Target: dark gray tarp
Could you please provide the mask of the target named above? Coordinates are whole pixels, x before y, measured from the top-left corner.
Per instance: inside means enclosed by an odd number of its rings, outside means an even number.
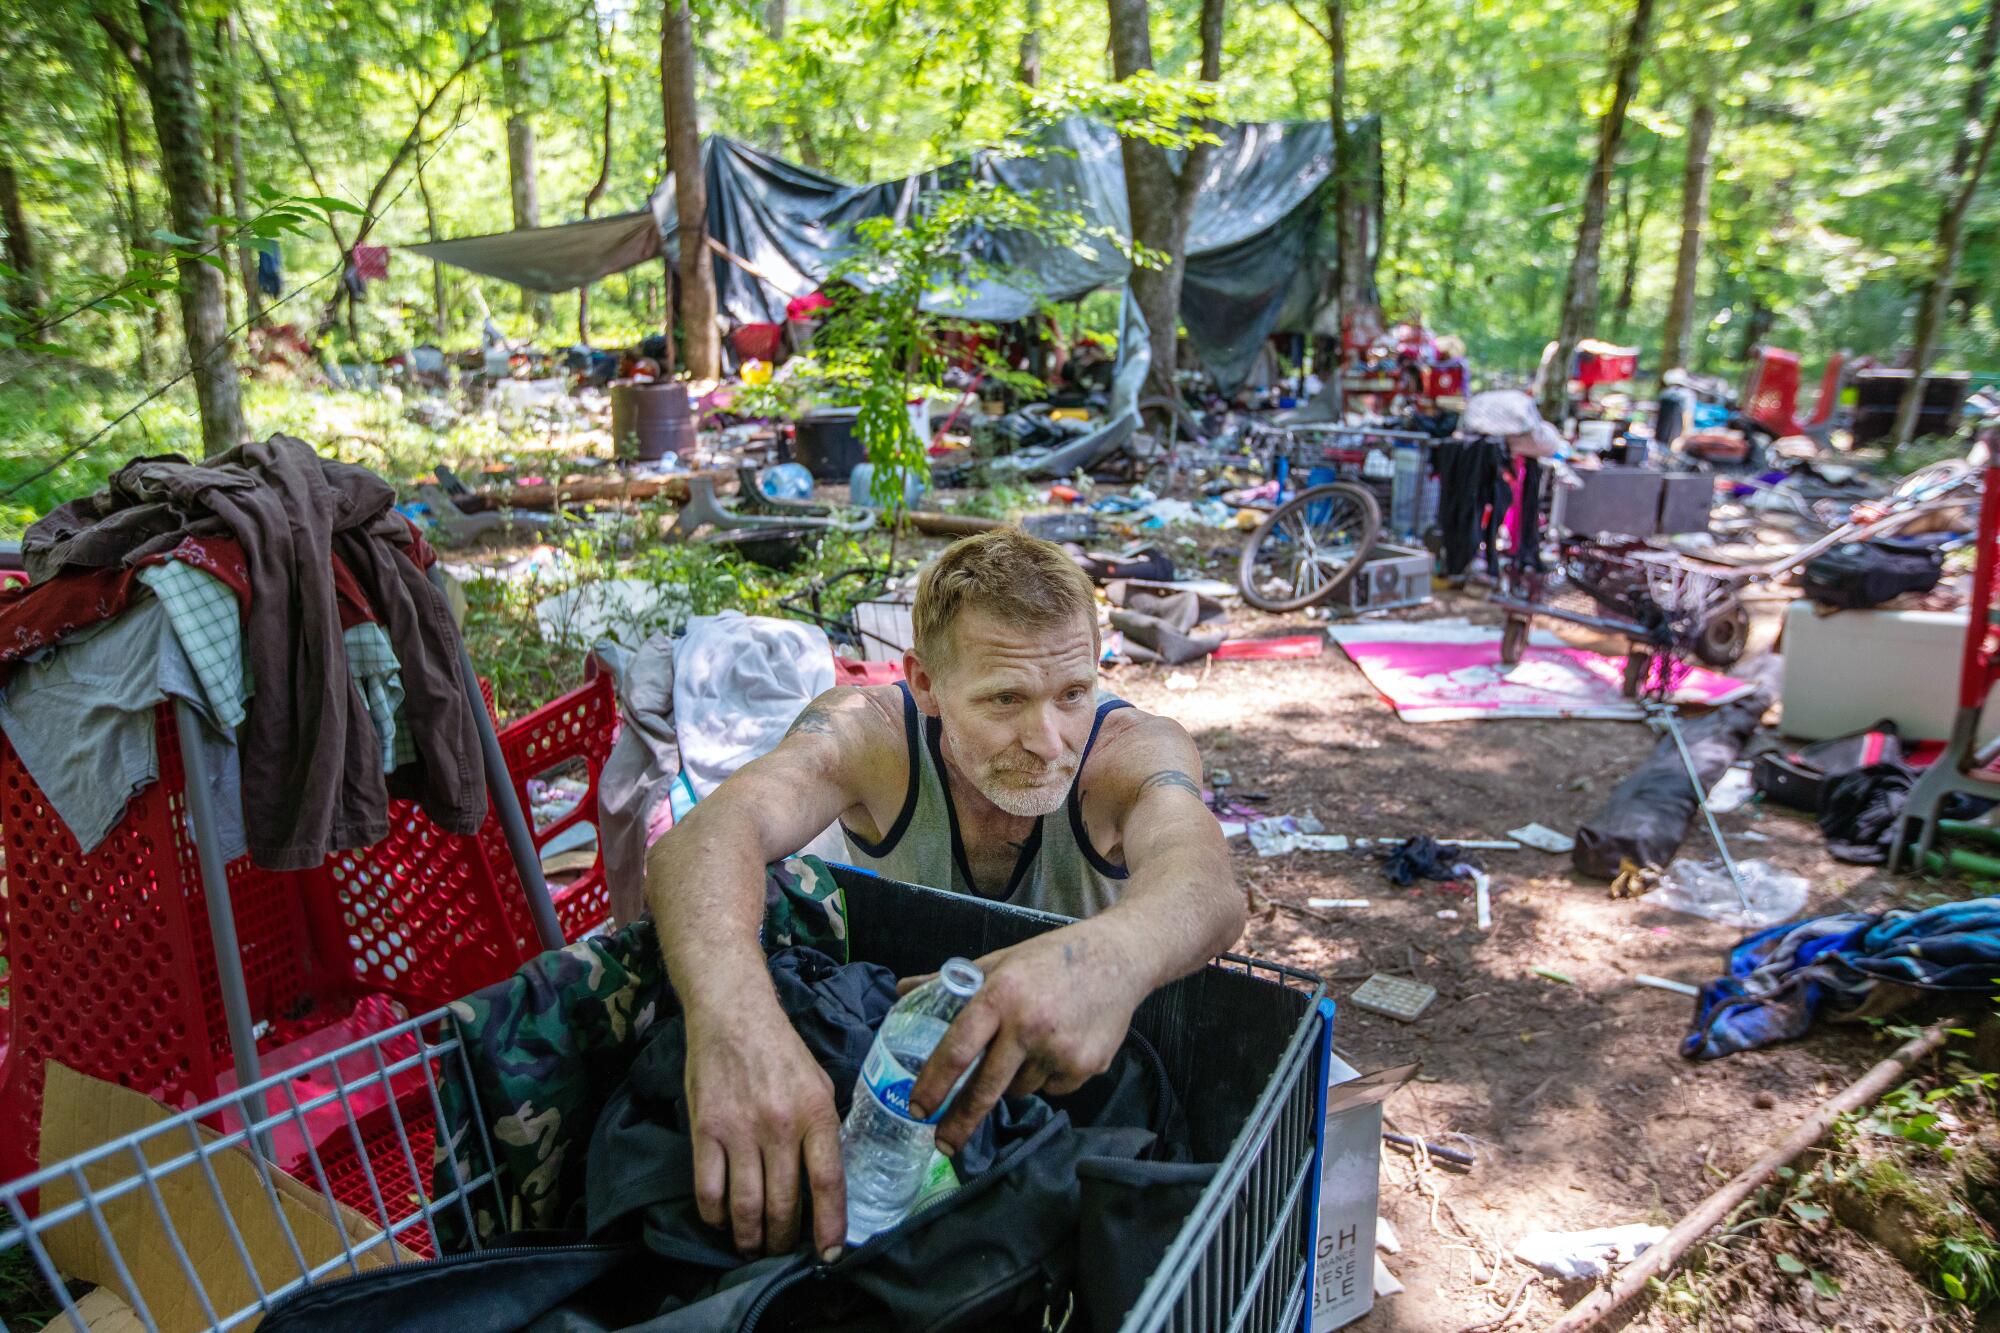
[[[789,299],[817,290],[837,261],[851,225],[864,218],[908,215],[930,196],[974,178],[1039,196],[1048,207],[1070,210],[1123,236],[1130,232],[1118,137],[1109,127],[1071,117],[1039,132],[1024,151],[986,152],[901,181],[851,185],[732,140],[714,136],[703,145],[711,237],[725,252],[714,257],[719,310],[730,323],[781,322]],[[1241,384],[1270,332],[1307,330],[1331,265],[1330,228],[1320,226],[1321,187],[1332,170],[1331,131],[1325,122],[1243,124],[1226,128],[1210,156],[1190,226],[1182,314],[1194,350],[1225,391]],[[420,254],[537,290],[566,291],[662,254],[679,255],[671,176],[644,210],[601,220],[408,247]],[[986,267],[1020,275],[1014,285],[988,280],[965,282],[947,308],[966,317],[1002,321],[1023,318],[1044,302],[1073,300],[1098,289],[1123,285],[1129,265],[1108,242],[1075,250],[1008,234],[978,236],[968,248]],[[1373,121],[1357,122],[1354,140],[1372,154],[1377,141]]]

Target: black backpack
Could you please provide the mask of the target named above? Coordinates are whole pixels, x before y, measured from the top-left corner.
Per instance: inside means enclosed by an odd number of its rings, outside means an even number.
[[[1907,592],[1926,592],[1934,588],[1941,578],[1942,554],[1933,547],[1913,543],[1879,540],[1839,544],[1806,563],[1802,585],[1807,598],[1835,609],[1859,609],[1877,606]]]
[[[1847,774],[1878,763],[1901,763],[1904,753],[1895,723],[1885,720],[1866,730],[1819,741],[1794,750],[1774,750],[1758,755],[1752,763],[1752,787],[1767,802],[1809,814],[1818,815],[1824,794],[1833,782]]]

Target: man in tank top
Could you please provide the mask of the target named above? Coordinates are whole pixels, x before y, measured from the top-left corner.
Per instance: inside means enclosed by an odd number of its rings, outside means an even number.
[[[796,852],[837,819],[855,862],[896,878],[1081,918],[1075,923],[978,960],[987,979],[925,1069],[911,1103],[928,1112],[976,1058],[984,1060],[937,1129],[940,1150],[955,1152],[1002,1095],[1070,1091],[1109,1065],[1142,998],[1236,941],[1246,910],[1215,819],[1201,800],[1201,757],[1181,726],[1097,693],[1098,617],[1091,582],[1058,547],[1008,527],[952,545],[918,582],[904,685],[834,689],[813,701],[777,748],[734,773],[652,848],[646,892],[686,1020],[697,1201],[708,1223],[730,1230],[743,1251],[788,1252],[799,1241],[801,1188],[810,1183],[813,1247],[830,1258],[846,1232],[834,1090],[780,1011],[759,944],[765,864]]]

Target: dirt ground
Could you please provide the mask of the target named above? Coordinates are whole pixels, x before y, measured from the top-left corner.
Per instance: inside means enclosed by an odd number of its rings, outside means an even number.
[[[1241,951],[1319,971],[1339,1002],[1374,971],[1418,978],[1440,992],[1431,1009],[1409,1025],[1343,1005],[1334,1031],[1337,1050],[1364,1071],[1418,1061],[1422,1072],[1385,1107],[1392,1128],[1477,1155],[1470,1172],[1425,1169],[1386,1145],[1382,1206],[1403,1247],[1386,1261],[1406,1287],[1353,1327],[1372,1333],[1425,1333],[1495,1326],[1540,1327],[1573,1301],[1509,1256],[1524,1233],[1642,1222],[1669,1225],[1887,1051],[1872,1029],[1822,1027],[1800,1042],[1695,1065],[1677,1054],[1693,1001],[1633,982],[1640,972],[1696,983],[1718,974],[1741,930],[1609,895],[1604,885],[1572,875],[1567,857],[1530,850],[1486,853],[1494,890],[1493,929],[1478,931],[1468,894],[1436,883],[1397,891],[1365,854],[1297,852],[1264,860],[1237,838],[1232,858],[1254,906]],[[1652,748],[1653,735],[1637,722],[1505,720],[1415,724],[1401,723],[1336,646],[1316,659],[1195,666],[1195,688],[1169,688],[1169,668],[1124,668],[1106,682],[1111,691],[1186,725],[1210,766],[1230,769],[1236,794],[1263,792],[1271,814],[1314,812],[1329,831],[1356,836],[1494,838],[1532,820],[1569,833]],[[1791,1278],[1752,1301],[1740,1276],[1729,1307],[1645,1310],[1631,1328],[1961,1328],[1884,1253],[1843,1231],[1825,1238],[1823,1262],[1845,1289],[1840,1301],[1824,1302]],[[1748,807],[1721,820],[1742,854],[1761,856],[1810,880],[1809,913],[1877,909],[1936,887],[1833,862],[1809,820]],[[1235,634],[1316,630],[1318,622],[1233,613]],[[1458,598],[1407,615],[1495,617],[1471,599]],[[1310,911],[1308,897],[1369,898],[1368,909]]]

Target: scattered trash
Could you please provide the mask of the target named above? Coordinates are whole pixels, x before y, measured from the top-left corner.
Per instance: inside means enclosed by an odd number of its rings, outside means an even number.
[[[1533,974],[1556,983],[1573,986],[1575,984],[1573,979],[1565,974],[1552,969],[1537,965],[1531,966],[1530,970]]]
[[[1574,849],[1574,838],[1556,831],[1538,823],[1531,823],[1509,831],[1508,837],[1534,849],[1554,854],[1566,854]]]
[[[1307,906],[1317,909],[1365,909],[1371,906],[1371,900],[1366,898],[1348,898],[1344,899],[1326,898],[1309,898]]]
[[[1418,836],[1394,846],[1383,861],[1383,872],[1394,886],[1408,888],[1419,879],[1446,880],[1458,878],[1457,864],[1461,864],[1458,846],[1442,844],[1428,837]]]
[[[1421,1015],[1437,997],[1436,988],[1423,983],[1378,972],[1372,975],[1349,996],[1350,1003],[1363,1010],[1406,1022],[1412,1021]]]
[[[1734,811],[1750,801],[1755,794],[1750,764],[1742,763],[1731,766],[1710,790],[1704,804],[1709,812],[1719,814]]]
[[[1378,1249],[1392,1255],[1401,1253],[1400,1241],[1388,1220],[1378,1214],[1376,1224],[1377,1229],[1376,1244]]]
[[[1399,1133],[1384,1131],[1382,1137],[1384,1141],[1414,1151],[1419,1144],[1430,1157],[1469,1168],[1476,1165],[1476,1159],[1473,1154],[1444,1146],[1425,1140],[1418,1140]],[[1401,1252],[1399,1248],[1390,1249],[1391,1254]]]
[[[1761,928],[1791,919],[1803,909],[1809,892],[1806,878],[1780,869],[1761,859],[1736,862],[1740,885],[1733,883],[1721,859],[1697,862],[1683,858],[1672,863],[1660,878],[1659,885],[1643,895],[1642,901],[1734,926]]]
[[[1378,1254],[1374,1260],[1373,1284],[1375,1297],[1379,1299],[1402,1293],[1406,1288],[1391,1272]]]
[[[1308,813],[1301,816],[1273,816],[1251,822],[1247,827],[1247,835],[1261,857],[1271,857],[1299,850],[1342,851],[1347,849],[1348,841],[1343,835],[1323,835],[1323,825],[1312,815]]]
[[[1438,846],[1448,849],[1476,850],[1517,851],[1521,849],[1521,844],[1512,840],[1441,839],[1435,840]],[[1412,839],[1410,838],[1355,838],[1351,844],[1358,850],[1398,847]]]
[[[1691,997],[1699,996],[1699,988],[1694,985],[1646,974],[1637,974],[1634,978],[1634,983]]]
[[[1648,1224],[1629,1224],[1621,1226],[1562,1233],[1539,1231],[1527,1235],[1515,1246],[1514,1257],[1547,1275],[1564,1279],[1592,1279],[1605,1277],[1615,1268],[1632,1261],[1666,1236],[1666,1227]]]
[[[1649,866],[1640,866],[1627,858],[1622,860],[1617,874],[1613,877],[1609,889],[1609,896],[1613,899],[1638,898],[1658,885],[1660,877],[1658,870]]]
[[[1456,910],[1450,909],[1441,909],[1435,913],[1436,918],[1441,920],[1454,921],[1459,920],[1459,914]]]
[[[1769,836],[1754,830],[1744,830],[1730,835],[1741,841],[1756,843],[1766,843],[1771,841]]]
[[[1196,689],[1199,685],[1199,679],[1194,673],[1182,671],[1175,671],[1169,675],[1165,683],[1165,687],[1170,690],[1181,691],[1190,691]]]
[[[1325,641],[1323,635],[1314,634],[1281,637],[1225,640],[1212,655],[1219,660],[1272,660],[1314,658],[1321,655]]]
[[[1477,927],[1481,930],[1489,930],[1492,924],[1490,882],[1488,876],[1482,871],[1465,863],[1453,869],[1467,873],[1474,885]]]

